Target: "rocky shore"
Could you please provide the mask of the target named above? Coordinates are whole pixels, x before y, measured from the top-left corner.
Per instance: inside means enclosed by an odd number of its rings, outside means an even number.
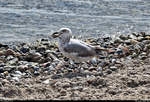
[[[100,52],[98,58],[92,63],[85,62],[83,63],[71,63],[69,59],[64,57],[58,50],[57,43],[53,42],[48,39],[44,38],[36,41],[32,43],[4,44],[0,44],[0,100],[11,100],[16,99],[20,100],[31,99],[37,99],[68,100],[130,100],[146,100],[150,99],[150,37],[150,33],[141,32],[139,33],[134,33],[127,35],[118,35],[118,37],[90,38],[83,40],[92,45],[100,46],[109,49],[108,53],[104,52]]]

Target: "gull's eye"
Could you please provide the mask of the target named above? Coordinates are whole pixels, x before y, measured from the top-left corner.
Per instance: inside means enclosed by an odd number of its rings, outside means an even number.
[[[61,31],[64,33],[68,32],[68,30],[64,29]]]

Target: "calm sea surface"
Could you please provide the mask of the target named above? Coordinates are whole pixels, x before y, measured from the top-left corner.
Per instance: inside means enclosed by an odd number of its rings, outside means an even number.
[[[23,41],[27,42],[35,40],[42,37],[46,38],[50,34],[56,30],[60,29],[62,27],[68,27],[72,29],[74,36],[91,37],[97,37],[113,35],[120,34],[128,34],[132,32],[140,32],[142,31],[150,33],[150,0],[0,0],[0,42]]]

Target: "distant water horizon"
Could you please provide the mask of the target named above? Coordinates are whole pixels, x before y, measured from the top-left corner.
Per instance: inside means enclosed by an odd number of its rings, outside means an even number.
[[[6,0],[0,0],[0,42],[15,42],[13,41],[28,42],[33,41],[40,38],[46,38],[53,32],[63,27],[69,27],[72,31],[74,36],[90,37],[94,37],[109,36],[120,34],[129,34],[133,32],[145,32],[150,33],[150,0]]]

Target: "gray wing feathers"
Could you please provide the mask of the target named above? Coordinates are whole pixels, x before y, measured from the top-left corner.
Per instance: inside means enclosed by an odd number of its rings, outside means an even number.
[[[95,48],[93,48],[90,46],[80,43],[69,43],[64,46],[64,51],[68,53],[78,53],[76,54],[80,57],[87,57],[94,56],[96,53],[94,49]]]

